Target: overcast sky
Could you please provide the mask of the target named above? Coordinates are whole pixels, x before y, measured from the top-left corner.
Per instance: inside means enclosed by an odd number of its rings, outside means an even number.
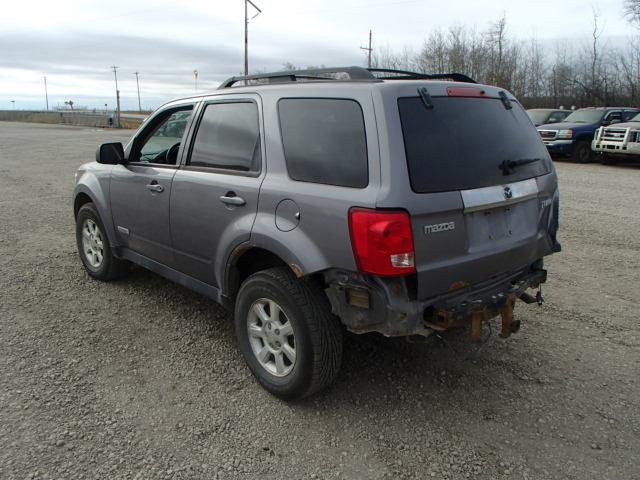
[[[155,108],[163,101],[195,91],[193,71],[199,70],[198,91],[211,90],[226,77],[239,74],[243,71],[243,0],[104,0],[11,0],[3,3],[0,19],[0,109],[11,108],[10,100],[15,100],[15,108],[44,108],[43,76],[47,75],[50,107],[71,99],[76,105],[99,106],[115,104],[115,89],[110,65],[117,65],[123,109],[138,108],[134,71],[139,71],[143,108]],[[582,0],[459,0],[446,2],[431,0],[253,0],[264,12],[250,23],[250,69],[278,70],[285,61],[298,65],[364,65],[365,55],[358,47],[366,44],[370,27],[374,33],[374,45],[400,49],[407,46],[418,50],[430,31],[460,24],[484,30],[504,12],[507,16],[509,36],[516,37],[536,36],[543,42],[562,40],[585,42],[590,34],[592,15],[591,4]],[[622,0],[594,0],[608,37],[632,36],[636,31],[622,17]]]

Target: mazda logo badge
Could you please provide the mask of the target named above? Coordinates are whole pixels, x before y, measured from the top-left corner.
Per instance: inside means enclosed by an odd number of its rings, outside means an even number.
[[[508,187],[508,186],[504,188],[504,195],[506,199],[510,199],[513,197],[513,193],[510,187]]]

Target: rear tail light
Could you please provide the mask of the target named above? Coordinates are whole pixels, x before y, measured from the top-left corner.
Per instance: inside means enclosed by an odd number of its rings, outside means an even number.
[[[352,246],[359,270],[365,273],[382,276],[395,276],[415,273],[415,254],[411,222],[409,214],[403,211],[389,211],[358,208],[352,208],[349,213],[349,220]]]

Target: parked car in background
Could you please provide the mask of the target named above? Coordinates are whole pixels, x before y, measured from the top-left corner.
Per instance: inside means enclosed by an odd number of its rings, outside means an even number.
[[[608,164],[614,164],[625,161],[634,162],[640,161],[640,113],[627,122],[616,124],[612,126],[602,127],[597,130],[592,145],[592,149],[603,163]]]
[[[542,125],[562,122],[566,117],[572,113],[572,110],[554,109],[530,109],[526,112],[536,127]]]
[[[598,128],[620,123],[628,120],[638,114],[640,110],[636,108],[616,107],[592,107],[577,110],[567,116],[563,122],[555,124],[551,124],[538,127],[539,132],[550,154],[557,156],[569,157],[574,161],[580,163],[589,163],[593,157],[591,147],[591,143]]]

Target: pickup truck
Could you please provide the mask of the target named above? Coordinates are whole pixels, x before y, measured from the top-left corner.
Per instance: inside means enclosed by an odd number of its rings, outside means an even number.
[[[592,149],[604,164],[615,164],[620,162],[629,161],[633,162],[640,161],[640,113],[626,123],[620,123],[613,126],[599,128],[596,132],[592,145]]]
[[[588,163],[593,159],[591,144],[597,129],[626,121],[640,113],[640,109],[621,107],[591,107],[577,110],[567,117],[562,123],[540,126],[538,130],[550,154],[559,157],[569,157],[574,161],[580,163]]]

